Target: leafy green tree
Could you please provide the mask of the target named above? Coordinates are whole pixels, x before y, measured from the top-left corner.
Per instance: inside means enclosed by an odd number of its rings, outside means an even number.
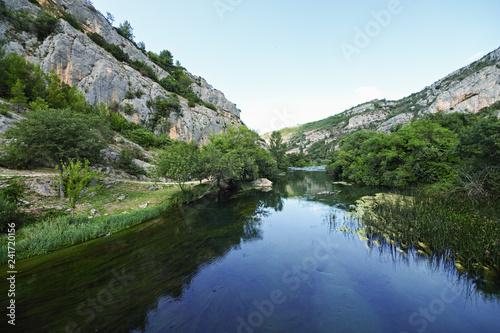
[[[83,163],[79,160],[71,160],[67,163],[61,163],[62,171],[62,176],[60,180],[62,186],[65,194],[69,199],[72,208],[75,208],[78,202],[90,196],[101,188],[103,185],[93,184],[91,183],[101,177],[100,171],[94,171],[90,169],[90,163],[86,158]]]
[[[200,166],[200,155],[197,146],[194,142],[188,143],[180,141],[177,141],[166,147],[159,157],[159,162],[156,171],[159,176],[168,178],[174,180],[178,185],[180,189],[184,192],[186,191],[186,187],[184,183],[190,180],[198,174],[198,169]]]
[[[278,170],[285,170],[288,166],[288,162],[286,156],[286,144],[283,143],[282,137],[280,131],[274,131],[271,135],[269,147],[269,150],[276,160]]]
[[[492,115],[488,114],[480,119],[473,125],[459,132],[458,141],[456,152],[465,165],[461,172],[468,170],[468,176],[469,180],[475,182],[476,186],[485,187],[484,190],[490,191],[496,193],[500,193],[500,119],[494,114]],[[481,184],[477,183],[481,180]]]
[[[291,153],[287,155],[288,160],[291,167],[306,167],[312,165],[312,162],[308,159],[306,155],[302,153]]]
[[[101,120],[94,117],[77,114],[68,109],[61,110],[47,109],[42,109],[27,114],[26,119],[19,122],[7,132],[8,136],[15,139],[7,148],[7,157],[20,167],[26,167],[38,163],[46,165],[56,166],[63,178],[63,164],[72,159],[80,160],[87,159],[96,163],[100,158],[100,150],[105,147],[104,140],[109,137],[109,130]],[[61,185],[60,190],[61,197],[65,196]]]
[[[117,27],[117,31],[119,32],[119,34],[131,41],[133,41],[135,36],[133,34],[133,29],[129,21],[128,22],[127,20],[122,23],[120,23],[118,29]]]
[[[61,109],[66,108],[70,105],[67,100],[67,91],[64,90],[69,90],[69,86],[63,83],[55,71],[51,70],[49,77],[48,96],[47,101],[50,108],[57,109]]]
[[[214,180],[218,186],[224,187],[235,183],[239,180],[248,179],[252,180],[261,177],[270,176],[276,169],[276,163],[272,155],[257,143],[261,140],[258,134],[250,130],[244,126],[232,127],[225,133],[210,136],[211,144],[204,146],[202,150],[203,162],[206,166],[207,176]]]
[[[25,86],[22,81],[19,79],[15,82],[17,83],[12,87],[11,92],[12,96],[13,96],[10,100],[11,103],[15,105],[18,109],[23,109],[27,107],[28,105],[28,100],[24,92]]]

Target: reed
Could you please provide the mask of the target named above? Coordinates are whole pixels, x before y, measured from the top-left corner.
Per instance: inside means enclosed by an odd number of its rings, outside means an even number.
[[[103,236],[107,234],[119,231],[142,222],[150,220],[159,216],[164,211],[171,207],[170,202],[147,209],[140,210],[127,214],[94,217],[92,220],[85,216],[79,215],[65,216],[52,218],[24,227],[17,232],[15,245],[16,251],[16,260],[19,260],[38,255],[42,255],[63,247],[73,245]],[[8,261],[7,240],[7,235],[0,236],[0,263],[4,264]]]
[[[398,196],[397,200],[380,200],[369,210],[363,213],[362,220],[366,227],[369,234],[392,239],[405,247],[412,246],[424,253],[443,256],[456,261],[459,270],[468,271],[481,276],[492,272],[498,273],[500,265],[500,208],[496,199],[488,198],[472,201],[459,194],[443,195],[426,193],[419,191],[415,191],[409,195]]]

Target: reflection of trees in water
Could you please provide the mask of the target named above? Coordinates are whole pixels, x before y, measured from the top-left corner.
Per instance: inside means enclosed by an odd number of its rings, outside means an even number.
[[[114,331],[145,330],[148,313],[156,309],[160,298],[182,299],[184,293],[201,268],[223,258],[231,249],[239,247],[241,243],[262,239],[261,219],[273,211],[283,210],[283,202],[279,194],[271,192],[265,193],[250,191],[239,198],[222,197],[202,200],[198,204],[168,211],[161,220],[140,225],[132,231],[72,248],[71,254],[56,259],[57,265],[52,264],[55,259],[49,255],[38,258],[39,264],[24,273],[21,265],[18,277],[18,289],[24,291],[17,304],[19,308],[18,322],[20,331],[35,331],[41,327],[46,331],[63,330],[67,322],[76,322],[82,331],[108,330],[112,327]],[[101,307],[93,320],[86,322],[87,316],[82,316],[76,309],[78,305],[87,302],[87,298],[95,298],[102,290],[106,291],[115,270],[121,273],[122,269],[134,277],[109,304]]]
[[[449,280],[453,281],[453,285],[460,287],[469,298],[479,297],[485,300],[500,303],[500,276],[493,279],[489,279],[458,271],[454,261],[448,259],[450,254],[446,252],[436,252],[426,253],[422,251],[418,252],[416,247],[405,248],[402,244],[390,239],[387,235],[371,234],[367,234],[361,222],[358,222],[357,218],[353,216],[345,216],[341,219],[334,219],[329,215],[324,218],[330,225],[330,230],[335,230],[343,233],[344,237],[354,242],[363,242],[372,254],[377,254],[383,260],[390,260],[396,265],[404,265],[409,266],[412,264],[425,265],[431,270],[445,272]]]

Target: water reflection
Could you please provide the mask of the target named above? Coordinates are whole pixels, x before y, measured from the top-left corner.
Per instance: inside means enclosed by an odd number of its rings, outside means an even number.
[[[263,235],[260,227],[261,219],[272,210],[280,210],[283,206],[280,196],[273,193],[256,193],[244,199],[221,200],[217,203],[213,199],[205,199],[193,206],[184,206],[177,210],[171,210],[160,220],[135,227],[131,232],[122,233],[67,249],[42,257],[29,259],[18,263],[17,288],[17,328],[20,332],[55,331],[81,332],[96,331],[125,332],[133,328],[143,330],[147,321],[147,314],[156,308],[160,296],[179,300],[201,268],[224,257],[232,249],[237,248],[243,243],[262,239]],[[1,274],[0,289],[7,290],[5,274]],[[117,276],[123,276],[126,283],[121,285],[115,281]],[[0,304],[4,309],[7,305],[2,297]],[[120,292],[110,292],[110,284],[115,289]],[[0,324],[3,329],[6,323],[3,319]]]
[[[203,200],[196,204],[167,212],[161,219],[140,225],[129,231],[56,252],[50,255],[18,262],[16,329],[21,332],[171,332],[216,332],[237,331],[237,317],[245,317],[255,310],[254,300],[264,301],[276,287],[286,292],[287,301],[256,331],[273,332],[289,331],[304,332],[343,332],[347,331],[400,332],[408,323],[408,318],[419,304],[413,298],[433,295],[436,283],[427,271],[435,271],[437,276],[445,275],[463,290],[467,287],[491,300],[498,300],[498,288],[481,281],[468,281],[457,274],[450,262],[420,257],[410,250],[405,251],[390,241],[359,233],[359,223],[344,211],[360,197],[376,193],[379,189],[334,185],[326,173],[297,170],[275,180],[273,190],[268,192],[253,190]],[[304,272],[295,268],[313,254],[318,238],[333,245],[334,251],[312,271]],[[298,290],[293,290],[281,277],[289,271],[300,277],[307,275]],[[414,292],[400,281],[401,275],[420,287]],[[2,273],[0,289],[7,290],[6,281]],[[450,317],[459,312],[459,304],[449,313]],[[365,244],[368,248],[371,260],[366,260]],[[494,322],[490,319],[484,327],[494,327]],[[7,322],[0,321],[0,328],[3,332]],[[2,297],[0,307],[7,305]]]

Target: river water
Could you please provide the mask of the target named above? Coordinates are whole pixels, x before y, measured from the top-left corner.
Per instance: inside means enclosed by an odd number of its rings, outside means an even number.
[[[411,252],[404,254],[387,244],[373,244],[355,232],[358,222],[348,212],[349,206],[361,196],[375,193],[378,189],[332,185],[332,181],[322,169],[311,171],[294,170],[279,179],[271,191],[250,190],[229,196],[207,199],[195,205],[169,211],[162,218],[142,224],[123,232],[17,263],[16,327],[7,327],[5,315],[0,324],[1,332],[303,332],[500,332],[500,296],[481,281],[459,276],[452,264],[421,257]],[[3,277],[0,286],[2,292],[9,289]],[[4,309],[7,305],[3,296],[0,303]],[[0,271],[5,278],[6,266]]]

